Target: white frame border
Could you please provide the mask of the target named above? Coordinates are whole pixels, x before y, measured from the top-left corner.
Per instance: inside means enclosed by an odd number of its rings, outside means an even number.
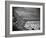
[[[22,34],[29,33],[27,34],[31,33],[29,34],[38,33],[43,33],[43,6],[41,5],[20,5],[14,4],[10,4],[10,34]],[[37,30],[25,31],[12,31],[12,7],[27,7],[36,8],[40,8],[40,28],[42,29],[35,31]]]

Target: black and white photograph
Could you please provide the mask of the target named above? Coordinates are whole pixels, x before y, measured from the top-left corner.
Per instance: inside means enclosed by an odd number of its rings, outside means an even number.
[[[12,31],[21,31],[34,30],[40,30],[40,8],[36,8],[24,7],[12,7]]]

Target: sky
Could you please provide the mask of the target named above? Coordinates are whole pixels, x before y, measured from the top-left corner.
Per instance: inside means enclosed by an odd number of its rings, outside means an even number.
[[[35,20],[39,20],[40,18],[40,9],[38,8],[33,8],[21,7],[16,7],[14,10],[14,14],[17,13],[18,15],[23,17],[23,19]]]

